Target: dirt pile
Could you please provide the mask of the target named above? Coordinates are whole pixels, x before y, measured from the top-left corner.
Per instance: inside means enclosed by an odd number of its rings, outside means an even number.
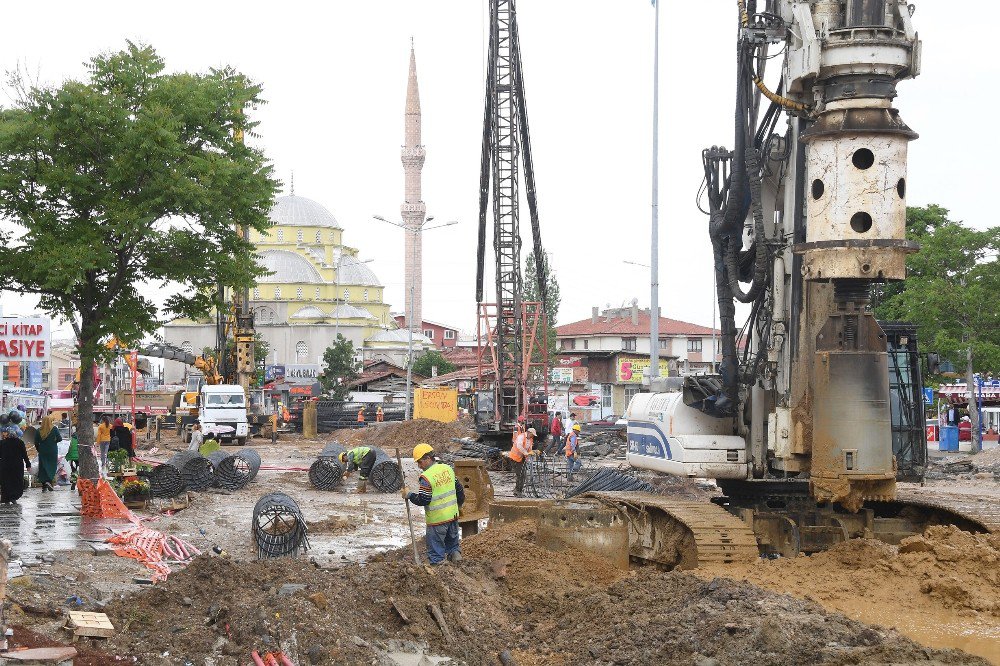
[[[337,430],[323,437],[330,440],[334,440],[349,448],[361,445],[381,447],[391,454],[394,448],[400,448],[403,455],[409,454],[415,445],[421,443],[428,443],[438,452],[448,452],[460,449],[462,444],[452,441],[454,439],[471,438],[476,439],[477,435],[471,422],[466,417],[452,423],[443,423],[427,419],[414,419],[409,421],[378,423],[362,428]]]
[[[881,664],[984,664],[958,652],[927,650],[888,630],[874,629],[829,613],[812,603],[770,593],[744,583],[722,580],[705,581],[684,573],[666,574],[650,569],[629,573],[617,570],[603,560],[577,551],[553,553],[534,545],[532,525],[516,522],[465,540],[463,563],[428,570],[391,555],[334,570],[322,570],[299,558],[246,563],[204,556],[163,584],[108,605],[107,611],[121,632],[107,646],[110,653],[136,656],[143,664],[201,663],[210,657],[217,666],[244,664],[251,650],[284,650],[296,664],[384,664],[387,652],[400,640],[427,643],[434,654],[450,656],[466,664],[497,664],[499,653],[509,650],[520,665],[617,664]],[[437,604],[454,639],[448,643],[427,605]]]
[[[957,646],[1000,662],[1000,535],[972,534],[947,525],[928,528],[923,535],[904,539],[899,547],[872,540],[851,540],[809,557],[760,562],[746,567],[720,566],[700,570],[695,573],[703,577],[719,575],[742,579],[771,590],[818,602],[825,607],[863,621],[896,627],[911,637],[931,646]]]

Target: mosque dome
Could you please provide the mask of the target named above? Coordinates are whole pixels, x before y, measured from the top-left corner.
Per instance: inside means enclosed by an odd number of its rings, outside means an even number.
[[[258,279],[258,283],[277,283],[281,284],[298,283],[323,284],[324,280],[314,266],[304,257],[294,252],[282,250],[266,250],[259,253],[261,265],[272,274],[263,276]]]
[[[340,261],[340,274],[337,279],[341,284],[371,286],[382,286],[377,277],[365,264],[354,256],[345,254]]]
[[[274,224],[282,226],[317,227],[341,229],[341,227],[333,215],[326,208],[316,201],[304,197],[292,195],[277,198],[270,214],[270,218]]]

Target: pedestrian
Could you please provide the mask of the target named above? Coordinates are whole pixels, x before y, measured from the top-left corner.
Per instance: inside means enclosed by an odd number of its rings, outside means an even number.
[[[380,423],[384,422],[384,414],[383,409],[381,405],[380,404],[377,408],[376,415],[376,421]]]
[[[76,482],[78,475],[79,459],[78,438],[75,432],[70,439],[70,445],[65,458],[70,466],[70,479],[71,489],[75,489]]]
[[[114,426],[112,430],[112,442],[111,451],[116,448],[126,450],[130,459],[135,457],[131,430],[126,426],[121,418],[116,418],[114,422]],[[117,446],[115,446],[114,441],[117,437]]]
[[[50,415],[43,417],[39,431],[39,438],[35,445],[38,455],[38,465],[37,478],[42,487],[42,491],[53,491],[53,483],[57,471],[58,453],[58,444],[62,439],[61,434],[54,424],[54,418]]]
[[[523,489],[525,478],[525,460],[526,456],[531,455],[531,450],[528,440],[528,433],[521,430],[519,425],[517,430],[515,430],[512,447],[508,454],[516,479],[514,493],[515,497],[521,497],[523,493]]]
[[[106,477],[107,471],[108,453],[110,449],[112,428],[110,420],[107,415],[102,415],[96,431],[95,442],[99,449],[100,455],[101,475]]]
[[[577,414],[571,411],[564,420],[562,429],[565,436],[568,436],[573,429],[573,427],[576,423]]]
[[[550,433],[552,437],[552,441],[546,449],[546,453],[558,453],[562,445],[562,433],[563,435],[561,412],[556,412],[550,424]]]
[[[363,425],[365,422],[364,409],[363,407],[358,410],[357,417],[357,423]]]
[[[16,429],[8,425],[0,429],[0,469],[0,503],[7,504],[16,503],[24,493],[24,474],[26,470],[30,470],[31,463],[27,453],[25,444],[21,438],[16,435]]]
[[[365,446],[360,446],[346,452],[342,452],[339,457],[341,463],[346,465],[344,476],[345,478],[355,469],[359,470],[359,481],[357,487],[357,493],[365,493],[367,480],[376,462],[376,452],[372,448]]]
[[[461,561],[460,542],[458,524],[458,517],[465,498],[463,487],[450,466],[439,461],[434,457],[432,447],[424,442],[416,446],[413,451],[413,458],[422,472],[419,478],[418,492],[410,492],[405,486],[402,490],[402,496],[408,501],[425,509],[427,556],[431,565],[435,566],[449,561],[456,563]]]
[[[579,460],[579,434],[581,430],[581,425],[574,425],[572,431],[568,434],[566,442],[565,451],[567,462],[567,480],[572,482],[575,470],[581,468],[582,464]]]
[[[196,422],[192,427],[191,436],[191,440],[188,447],[188,451],[198,452],[205,438],[202,429],[200,422]]]

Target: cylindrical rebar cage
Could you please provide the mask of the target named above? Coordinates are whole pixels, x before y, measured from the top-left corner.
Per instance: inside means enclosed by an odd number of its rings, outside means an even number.
[[[174,455],[167,463],[180,471],[186,490],[203,491],[213,486],[215,479],[212,462],[207,458],[196,452],[190,451],[183,451]]]
[[[333,490],[341,485],[345,468],[339,461],[339,454],[347,450],[337,442],[331,442],[324,447],[316,461],[311,464],[309,471],[309,479],[314,488],[321,490]]]
[[[208,457],[214,466],[215,486],[230,490],[237,490],[241,489],[254,479],[258,472],[261,464],[260,455],[253,449],[241,449],[234,454],[221,449],[211,453]]]
[[[252,531],[257,547],[258,559],[262,559],[296,555],[301,551],[308,550],[307,526],[298,506],[292,498],[283,493],[271,493],[260,498],[254,507]]]
[[[176,496],[184,490],[185,484],[180,470],[176,467],[169,463],[164,463],[154,467],[148,472],[144,474],[150,485],[150,496],[158,498],[171,498]]]
[[[375,447],[376,461],[368,480],[376,491],[385,493],[398,492],[403,486],[403,476],[401,468],[394,458],[390,458],[386,452]]]

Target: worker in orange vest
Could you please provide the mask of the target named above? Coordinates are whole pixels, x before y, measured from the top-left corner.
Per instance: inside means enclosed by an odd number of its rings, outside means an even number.
[[[360,424],[365,424],[364,409],[363,407],[359,409],[357,416],[357,422]]]
[[[515,430],[512,447],[508,455],[516,478],[514,493],[516,497],[522,496],[525,476],[525,461],[526,457],[535,454],[532,450],[533,442],[533,428],[525,432],[522,425],[519,423]]]
[[[566,440],[565,453],[567,460],[567,480],[572,482],[575,470],[583,466],[579,459],[579,436],[581,429],[580,424],[575,424],[569,434]]]
[[[380,423],[384,421],[384,414],[383,409],[381,405],[380,404],[377,408],[376,415],[376,420]]]

